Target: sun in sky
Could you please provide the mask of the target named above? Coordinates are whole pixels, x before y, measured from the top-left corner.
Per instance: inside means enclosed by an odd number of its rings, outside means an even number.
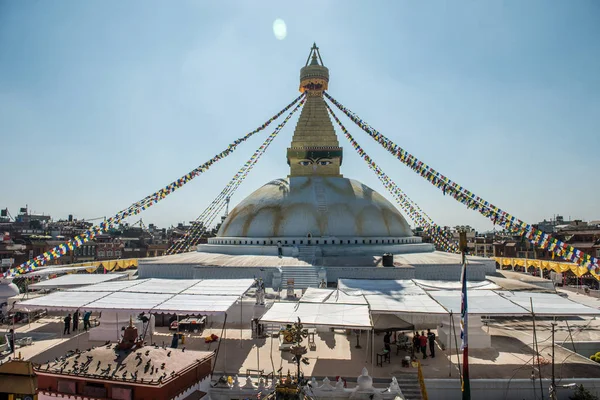
[[[286,38],[287,34],[287,27],[285,21],[279,18],[273,22],[273,32],[277,40],[283,40]]]

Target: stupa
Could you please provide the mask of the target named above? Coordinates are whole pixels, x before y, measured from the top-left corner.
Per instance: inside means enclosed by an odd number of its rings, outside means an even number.
[[[436,251],[432,244],[422,242],[420,237],[415,236],[399,210],[384,197],[364,183],[344,177],[341,172],[343,153],[322,93],[329,88],[329,70],[323,63],[318,47],[313,44],[305,66],[301,68],[299,91],[306,94],[306,101],[300,114],[286,158],[289,169],[287,177],[269,182],[241,201],[225,218],[216,237],[210,238],[207,244],[200,244],[194,252],[141,260],[139,265],[140,277],[235,278],[259,277],[272,286],[284,285],[292,277],[297,287],[315,286],[324,281],[335,282],[339,278],[405,279],[416,278],[442,278],[458,279],[460,272],[460,260],[458,256]],[[448,273],[437,274],[434,269],[442,265],[451,267]],[[494,272],[495,267],[492,260],[484,269]],[[471,277],[484,278],[486,271],[482,270]],[[470,264],[477,270],[477,260]],[[424,265],[420,272],[416,272],[416,267]]]

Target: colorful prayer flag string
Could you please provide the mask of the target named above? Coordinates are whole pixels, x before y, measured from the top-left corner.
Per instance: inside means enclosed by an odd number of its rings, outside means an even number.
[[[399,160],[443,192],[444,195],[448,194],[468,208],[473,209],[488,218],[494,223],[525,236],[529,241],[538,247],[547,250],[568,261],[576,263],[596,272],[600,270],[600,260],[535,228],[531,225],[502,210],[491,203],[483,199],[422,162],[373,128],[355,114],[324,91],[324,95],[356,124],[392,154],[396,156]]]
[[[219,213],[226,206],[226,199],[231,197],[270,145],[292,116],[296,112],[301,108],[305,101],[303,98],[298,104],[275,129],[233,177],[221,192],[196,220],[185,234],[182,240],[172,245],[167,252],[167,254],[173,254],[187,251],[198,243]]]
[[[422,212],[418,205],[411,200],[381,169],[361,147],[341,122],[327,103],[325,104],[329,112],[353,147],[359,155],[375,173],[386,189],[390,192],[406,214],[419,226],[423,227],[424,231],[430,234],[433,241],[440,248],[448,252],[458,253],[459,249],[453,242],[453,240],[444,235],[445,231],[435,224],[431,218]]]
[[[176,190],[182,187],[196,177],[210,168],[216,162],[226,157],[237,148],[237,146],[247,140],[255,134],[265,129],[275,120],[291,108],[299,101],[303,98],[304,94],[301,94],[282,110],[276,114],[258,128],[233,142],[225,149],[208,161],[156,192],[133,204],[126,209],[121,211],[114,216],[103,221],[100,225],[92,227],[81,234],[66,242],[61,244],[30,260],[14,268],[12,268],[3,273],[3,277],[18,275],[32,271],[50,261],[59,258],[78,247],[91,240],[99,233],[107,231],[126,218],[138,214],[157,203]]]

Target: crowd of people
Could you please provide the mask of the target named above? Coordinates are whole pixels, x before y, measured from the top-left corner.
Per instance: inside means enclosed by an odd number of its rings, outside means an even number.
[[[80,314],[79,310],[76,310],[71,316],[70,312],[63,320],[64,324],[63,335],[67,335],[71,333],[71,325],[73,333],[77,332],[79,330],[79,326]],[[91,311],[88,311],[83,314],[82,320],[83,322],[83,329],[87,332],[91,325],[90,324]]]
[[[435,359],[435,345],[436,335],[428,328],[426,334],[424,330],[419,334],[417,330],[413,334],[411,352],[412,358],[415,359],[420,352],[425,360],[428,357],[427,352],[427,347],[429,347],[429,356]],[[396,341],[396,345],[409,349],[407,345],[410,339],[402,331]],[[391,352],[391,342],[392,332],[387,332],[384,336],[384,348],[387,352]]]

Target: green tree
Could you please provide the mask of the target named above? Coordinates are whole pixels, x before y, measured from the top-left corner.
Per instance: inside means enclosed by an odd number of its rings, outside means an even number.
[[[598,397],[586,389],[585,389],[583,385],[579,385],[572,396],[569,397],[569,399],[574,400],[599,400]]]

